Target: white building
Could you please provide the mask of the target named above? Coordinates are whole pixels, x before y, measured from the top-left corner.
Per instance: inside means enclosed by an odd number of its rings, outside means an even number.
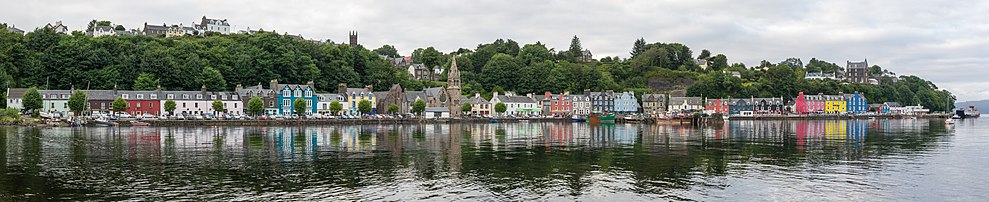
[[[109,26],[97,26],[95,27],[94,27],[92,32],[92,36],[96,37],[107,36],[113,36],[117,34],[117,32],[113,27]]]
[[[204,32],[215,32],[223,34],[229,34],[230,32],[230,25],[227,21],[226,19],[210,19],[205,17],[207,16],[203,16],[201,21],[199,25],[201,29],[202,28]]]
[[[679,112],[691,110],[704,110],[703,99],[699,97],[670,97],[668,105],[669,109],[668,111],[673,112]]]
[[[496,91],[490,102],[496,105],[498,103],[503,103],[506,107],[505,115],[536,115],[541,114],[542,109],[541,108],[536,101],[529,96],[516,96],[510,93],[507,95],[499,95]]]
[[[448,108],[446,107],[426,107],[422,115],[426,118],[450,118],[450,112]]]

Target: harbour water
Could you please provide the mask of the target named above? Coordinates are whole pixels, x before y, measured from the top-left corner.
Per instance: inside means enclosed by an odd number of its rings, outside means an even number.
[[[592,126],[581,123],[537,123],[309,126],[305,127],[135,127],[113,128],[1,128],[0,138],[0,201],[69,200],[350,200],[395,201],[424,200],[444,201],[455,200],[653,201],[666,200],[735,201],[741,200],[892,201],[979,201],[989,197],[983,185],[989,184],[989,120],[969,119],[947,127],[942,120],[897,120],[731,121],[723,125],[705,126],[622,124]]]

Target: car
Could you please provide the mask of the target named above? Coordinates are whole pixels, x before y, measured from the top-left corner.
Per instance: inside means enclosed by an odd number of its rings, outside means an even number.
[[[178,120],[186,120],[186,117],[183,115],[177,115],[173,117],[175,118],[173,119]]]
[[[204,116],[200,114],[195,114],[197,115],[194,115],[192,120],[205,120],[205,117]]]
[[[258,117],[258,120],[268,120],[271,118],[267,115],[262,115]]]
[[[234,119],[233,116],[227,113],[223,113],[221,117],[222,117],[222,119],[226,120],[230,120]]]

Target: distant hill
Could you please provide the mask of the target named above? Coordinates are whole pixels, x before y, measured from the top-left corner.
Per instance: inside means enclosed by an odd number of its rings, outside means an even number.
[[[974,101],[960,102],[955,104],[956,108],[966,108],[969,106],[974,106],[981,112],[986,111],[984,110],[989,110],[989,100],[978,100],[980,101]]]

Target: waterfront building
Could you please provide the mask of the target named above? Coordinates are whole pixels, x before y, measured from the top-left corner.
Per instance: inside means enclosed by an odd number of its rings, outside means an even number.
[[[423,116],[428,119],[431,118],[449,118],[451,117],[451,113],[448,108],[444,107],[428,107],[424,109],[424,111]]]
[[[39,90],[39,94],[43,95],[42,96],[43,102],[43,107],[41,112],[54,113],[61,113],[66,116],[71,111],[67,105],[69,96],[75,91],[73,90]]]
[[[505,114],[510,115],[536,115],[541,113],[541,108],[539,108],[537,102],[530,96],[518,96],[511,93],[507,93],[506,95],[500,95],[495,91],[491,101],[491,103],[503,103],[506,107]]]
[[[669,103],[669,107],[668,111],[677,113],[681,112],[694,111],[699,111],[704,110],[703,103],[703,99],[700,97],[670,97]]]
[[[116,99],[117,95],[117,90],[84,90],[83,92],[87,95],[88,103],[88,108],[90,112],[95,113],[110,113],[112,110],[112,102]]]
[[[751,99],[729,99],[728,104],[729,102],[729,114],[732,115],[739,115],[748,116],[753,114],[754,108],[751,102],[750,103]]]
[[[269,115],[273,115],[278,113],[278,108],[276,104],[278,97],[276,93],[270,89],[266,89],[259,83],[255,86],[249,86],[245,88],[242,85],[238,84],[234,92],[240,95],[242,106],[247,106],[250,99],[256,96],[262,99],[264,104],[264,109],[263,114]]]
[[[28,88],[7,88],[6,93],[6,102],[7,108],[22,109],[23,109],[23,107],[22,98],[25,93],[27,89]]]
[[[610,113],[614,108],[614,101],[615,97],[614,95],[614,91],[610,90],[603,92],[592,92],[585,90],[585,94],[590,98],[591,104],[591,113]]]
[[[666,99],[667,98],[666,94],[644,94],[642,97],[642,103],[643,113],[650,114],[659,114],[667,112]]]
[[[409,112],[407,107],[402,107],[405,103],[405,92],[403,88],[398,84],[393,84],[389,91],[377,92],[373,93],[377,99],[376,107],[377,113],[390,114],[403,114]],[[398,111],[389,111],[388,106],[393,104],[399,107]]]
[[[468,98],[463,102],[471,104],[471,110],[470,114],[475,115],[490,115],[493,111],[493,104],[487,100],[481,97],[479,93],[475,93],[474,97]]]
[[[634,92],[624,92],[615,98],[613,112],[621,114],[627,114],[638,113],[640,106],[637,99],[634,97]]]
[[[541,99],[540,109],[541,108],[544,115],[563,116],[570,114],[573,110],[573,105],[572,100],[568,99],[570,92],[565,92],[561,94],[552,94],[548,91],[546,91]]]
[[[825,107],[827,103],[826,102],[825,97],[822,93],[817,95],[805,95],[805,99],[807,100],[807,112],[810,113],[825,113],[826,107]]]
[[[318,103],[318,97],[315,95],[314,82],[310,81],[305,84],[279,84],[277,80],[272,80],[270,83],[270,88],[277,93],[278,114],[286,115],[295,114],[294,107],[294,101],[299,98],[304,99],[306,106],[306,110],[304,114],[298,114],[301,115],[308,115],[317,111],[316,106]]]
[[[364,100],[369,101],[372,107],[376,107],[377,102],[377,98],[372,92],[373,86],[368,85],[363,88],[348,88],[346,84],[340,84],[338,87],[338,92],[343,96],[346,103],[344,110],[347,115],[356,115],[361,114],[358,107],[359,103]],[[372,109],[371,114],[375,113],[375,109]]]
[[[333,101],[337,101],[342,106],[345,102],[344,98],[338,94],[317,94],[318,102],[317,113],[327,115],[339,114],[340,111],[334,111],[330,110],[330,106]],[[346,108],[341,107],[342,110]]]
[[[823,95],[823,97],[825,104],[825,108],[824,112],[830,114],[846,113],[846,103],[845,99],[843,95]]]
[[[800,114],[807,114],[808,112],[808,105],[807,101],[806,96],[803,92],[799,92],[796,99],[794,101],[794,106],[792,111],[795,113]]]
[[[572,114],[579,115],[584,116],[582,115],[587,115],[591,113],[591,102],[589,96],[585,95],[571,95],[567,98],[571,101],[573,107],[572,108]]]
[[[868,104],[866,98],[857,91],[852,94],[843,94],[846,104],[847,112],[854,114],[862,114],[867,112],[867,108]]]
[[[782,114],[785,109],[785,104],[782,98],[752,98],[750,102],[753,106],[754,112],[760,114]]]
[[[141,115],[145,114],[158,115],[164,114],[163,105],[159,99],[160,87],[154,91],[120,91],[118,97],[124,99],[128,104],[128,108],[125,112],[132,115]]]
[[[719,114],[728,114],[729,112],[729,104],[727,99],[709,99],[705,98],[705,105],[704,107],[705,113],[710,114],[718,113]]]

